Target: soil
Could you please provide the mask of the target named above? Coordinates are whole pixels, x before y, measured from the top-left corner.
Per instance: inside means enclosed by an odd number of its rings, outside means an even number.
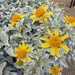
[[[71,0],[52,0],[56,3],[57,1],[59,4],[60,9],[62,7],[66,8],[64,9],[66,13],[67,14],[71,15],[75,17],[75,2],[71,7],[70,9],[70,6]],[[75,61],[71,60],[71,62],[67,61],[67,62],[69,66],[68,68],[64,68],[62,71],[62,75],[75,75]],[[61,4],[63,1],[64,5]],[[73,7],[73,5],[74,5],[74,6]]]
[[[66,13],[67,14],[71,15],[75,17],[75,6],[74,6],[72,5],[70,9],[70,6],[71,0],[53,0],[54,2],[58,2],[60,7],[62,7],[66,8],[64,9]],[[62,6],[61,3],[64,2],[64,5]],[[72,0],[74,1],[75,1],[75,0]],[[75,3],[73,4],[75,5]]]

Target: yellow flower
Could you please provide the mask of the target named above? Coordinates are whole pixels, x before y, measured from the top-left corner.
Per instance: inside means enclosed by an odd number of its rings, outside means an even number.
[[[25,45],[24,42],[21,44],[19,44],[19,48],[17,48],[15,47],[14,49],[17,53],[12,56],[19,58],[17,60],[17,62],[20,60],[24,62],[26,61],[26,59],[30,61],[31,61],[31,58],[26,54],[31,51],[31,48],[28,48],[28,44]]]
[[[55,29],[55,34],[54,36],[50,30],[47,30],[49,35],[50,35],[50,38],[49,39],[44,37],[42,37],[39,39],[45,41],[45,42],[41,44],[42,48],[47,48],[51,46],[52,47],[50,51],[50,54],[54,56],[55,53],[56,55],[56,56],[60,58],[60,56],[61,58],[60,53],[58,49],[59,47],[63,48],[66,52],[69,52],[69,48],[65,45],[61,43],[64,41],[67,37],[68,39],[68,34],[66,34],[61,37],[59,37],[59,33],[58,29]]]
[[[74,25],[75,27],[75,17],[71,16],[64,16],[64,18],[69,25],[70,26]]]
[[[17,21],[18,21],[22,18],[24,18],[24,15],[20,14],[13,14],[11,18],[11,22],[12,21],[10,25],[10,29],[11,28],[15,26]]]
[[[54,66],[50,69],[50,73],[53,75],[59,75],[59,73],[62,69],[63,68],[59,68],[56,64],[56,66]]]
[[[42,4],[42,6],[36,9],[30,17],[31,18],[35,19],[32,21],[32,23],[33,25],[35,21],[39,21],[39,23],[42,23],[43,21],[47,21],[47,18],[53,14],[53,12],[46,12],[47,8],[48,10],[48,5],[46,5]]]

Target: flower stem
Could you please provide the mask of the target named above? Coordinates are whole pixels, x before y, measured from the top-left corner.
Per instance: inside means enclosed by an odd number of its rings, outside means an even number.
[[[46,32],[47,30],[47,28],[45,20],[44,22],[44,28]]]

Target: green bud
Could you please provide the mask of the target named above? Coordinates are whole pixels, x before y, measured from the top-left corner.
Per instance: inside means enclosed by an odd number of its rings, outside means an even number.
[[[23,61],[21,60],[19,60],[15,63],[19,66],[22,66],[23,65]]]

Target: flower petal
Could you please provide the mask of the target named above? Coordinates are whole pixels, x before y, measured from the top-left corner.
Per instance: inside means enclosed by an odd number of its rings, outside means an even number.
[[[37,19],[34,19],[31,24],[34,24],[36,20]]]
[[[47,22],[47,18],[42,19],[46,22]]]
[[[50,47],[50,43],[48,42],[44,42],[46,43],[42,43],[41,46],[42,48],[46,48]]]
[[[59,36],[59,33],[58,29],[55,29],[55,35],[58,36]]]
[[[33,48],[28,48],[26,51],[26,53],[30,52],[32,49]]]
[[[50,37],[54,35],[52,33],[49,29],[47,30],[49,35],[50,35]]]
[[[55,49],[56,56],[59,58],[61,57],[60,53],[57,47]]]
[[[52,14],[53,16],[53,12],[48,12],[50,17]]]
[[[15,47],[14,50],[16,51],[20,50],[19,49]]]
[[[50,51],[50,54],[54,56],[55,52],[55,47],[52,47]]]
[[[47,41],[49,41],[49,39],[44,37],[41,37],[40,40]]]
[[[24,16],[21,12],[21,14],[18,14],[20,18],[24,18]]]
[[[21,44],[19,44],[19,50],[22,50]]]
[[[42,23],[43,21],[43,19],[41,19],[40,18],[39,23]]]
[[[64,20],[68,23],[69,23],[68,18],[68,16],[63,16]]]
[[[42,9],[46,11],[48,9],[48,5],[41,4],[43,5],[40,7],[44,8]]]
[[[53,13],[54,12],[45,12],[44,17],[50,17]]]
[[[33,60],[28,56],[26,56],[26,59],[30,61]]]
[[[21,49],[24,50],[25,50],[25,43],[23,42],[21,46]]]
[[[70,26],[74,25],[75,27],[75,22],[67,24]]]
[[[26,50],[28,48],[28,44],[26,44],[25,47]]]
[[[15,27],[16,23],[15,21],[12,21],[10,25],[10,28]]]
[[[35,15],[31,15],[30,18],[35,18],[37,16]]]
[[[17,54],[14,54],[13,57],[17,57]]]
[[[66,34],[60,38],[61,40],[62,41],[63,41],[70,36],[67,35],[69,34]]]
[[[20,59],[23,61],[21,62],[26,62],[26,60],[24,59]]]
[[[64,44],[60,44],[61,49],[62,48],[67,52],[69,52],[70,49],[65,45]]]

